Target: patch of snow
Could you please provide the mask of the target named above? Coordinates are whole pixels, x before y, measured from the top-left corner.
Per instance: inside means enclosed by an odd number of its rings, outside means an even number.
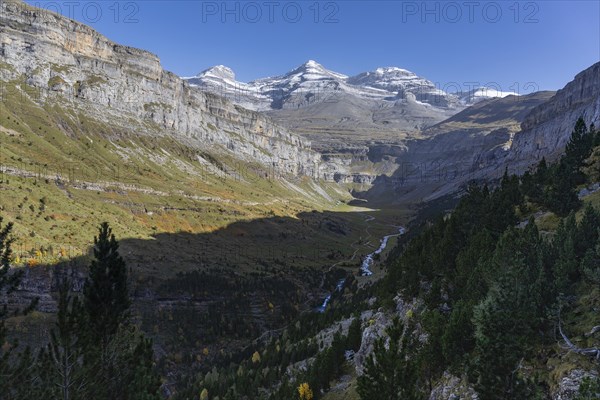
[[[466,104],[474,104],[478,102],[486,99],[495,98],[503,98],[511,95],[515,96],[519,96],[519,94],[514,92],[507,92],[498,90],[498,89],[486,87],[480,87],[465,93],[458,93],[461,103]]]

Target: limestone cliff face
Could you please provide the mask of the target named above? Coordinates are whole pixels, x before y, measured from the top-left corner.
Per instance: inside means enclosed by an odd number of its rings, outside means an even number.
[[[538,106],[531,111],[521,124],[521,131],[515,135],[511,148],[507,155],[507,162],[516,169],[521,169],[544,156],[551,159],[558,157],[564,149],[577,119],[582,116],[588,125],[594,123],[597,128],[600,124],[600,61],[575,76],[574,80],[569,83],[555,94],[550,100]]]
[[[0,82],[19,81],[39,90],[38,102],[58,103],[96,119],[119,125],[136,134],[169,135],[187,144],[217,153],[226,153],[244,161],[259,163],[286,173],[311,176],[349,184],[362,184],[375,190],[363,197],[388,199],[391,192],[394,199],[403,199],[406,183],[417,178],[410,198],[428,199],[454,190],[467,179],[490,179],[507,166],[511,172],[522,172],[542,157],[556,158],[564,148],[576,119],[582,115],[588,124],[600,125],[600,62],[575,76],[574,80],[550,99],[543,93],[520,97],[516,102],[512,96],[474,106],[423,132],[423,136],[411,141],[401,136],[395,142],[373,139],[367,144],[350,149],[327,151],[322,155],[312,150],[310,142],[281,127],[264,114],[247,110],[217,95],[203,92],[163,69],[157,56],[145,51],[116,44],[85,25],[53,13],[34,8],[19,1],[0,1]],[[331,135],[318,131],[314,137],[332,141]],[[430,176],[435,178],[431,186],[427,183]]]
[[[68,107],[85,111],[88,116],[123,126],[138,133],[169,135],[199,148],[230,153],[244,161],[259,162],[270,167],[277,166],[292,174],[316,176],[319,155],[311,150],[310,142],[295,135],[275,124],[267,116],[241,108],[218,96],[206,93],[191,87],[174,74],[162,69],[159,57],[146,51],[115,44],[89,27],[59,15],[32,7],[19,1],[1,1],[0,9],[0,81],[19,81],[37,89],[38,101],[67,102]]]
[[[499,180],[506,168],[512,173],[520,174],[536,164],[543,157],[554,161],[563,153],[577,119],[583,117],[588,126],[593,123],[600,127],[600,61],[580,73],[559,92],[538,92],[522,96],[509,96],[505,98],[483,101],[466,109],[442,122],[423,131],[423,137],[392,145],[371,145],[369,149],[369,159],[374,162],[386,157],[393,158],[398,166],[393,174],[379,175],[368,192],[358,194],[372,202],[377,200],[402,202],[418,199],[427,201],[443,195],[452,193],[471,180],[482,181]]]

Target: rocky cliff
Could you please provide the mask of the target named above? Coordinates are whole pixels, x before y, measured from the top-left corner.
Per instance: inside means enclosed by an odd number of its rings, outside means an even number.
[[[508,97],[481,101],[448,119],[425,130],[421,138],[400,143],[375,143],[369,147],[368,157],[371,162],[379,164],[383,162],[394,165],[393,172],[378,176],[367,191],[355,195],[377,203],[401,203],[409,201],[426,201],[456,191],[470,180],[499,178],[504,171],[503,166],[513,138],[520,129],[520,124],[533,108],[542,104],[552,98],[553,92],[539,92],[528,95]]]
[[[534,108],[521,123],[521,131],[516,134],[506,158],[506,163],[516,170],[522,170],[543,157],[554,159],[558,157],[564,149],[577,119],[582,116],[587,124],[600,125],[600,61],[575,76],[574,80],[569,83],[546,102]]]
[[[342,96],[331,102],[310,104],[297,109],[285,108],[268,112],[273,115],[248,110],[218,95],[205,92],[173,74],[162,69],[158,57],[146,51],[115,44],[87,26],[59,15],[32,7],[22,2],[0,2],[0,82],[13,83],[38,90],[37,103],[59,104],[110,124],[117,124],[136,134],[170,136],[189,145],[218,154],[225,153],[245,162],[254,162],[292,174],[310,176],[341,183],[375,185],[375,190],[363,197],[382,201],[426,199],[454,190],[464,181],[472,178],[486,179],[507,167],[512,171],[523,171],[543,156],[555,158],[564,147],[576,119],[582,115],[588,124],[600,119],[600,62],[579,74],[550,100],[548,92],[483,101],[423,131],[418,129],[440,120],[421,113],[423,105],[409,99],[396,99],[392,101],[405,111],[411,108],[409,125],[416,133],[408,135],[404,128],[386,122],[397,120],[396,106],[384,107],[377,111],[378,129],[361,129],[362,123],[373,124],[372,114],[360,111],[368,96]],[[364,74],[348,80],[371,91],[399,91],[398,81],[406,86],[406,70],[389,69]],[[325,70],[313,61],[286,75],[269,81],[268,87],[287,84],[295,78],[310,77],[301,82],[320,86],[348,77]],[[222,67],[210,69],[211,82],[235,81],[232,70]],[[450,116],[461,108],[443,108]],[[310,139],[322,154],[312,151]],[[411,189],[405,183],[415,181]]]
[[[54,104],[66,104],[69,108],[84,111],[86,116],[122,126],[141,134],[169,135],[192,146],[217,152],[227,152],[245,161],[261,163],[270,167],[275,165],[292,174],[315,176],[319,155],[311,150],[310,143],[274,123],[266,116],[239,107],[221,97],[191,87],[177,76],[163,69],[157,56],[146,51],[115,44],[89,27],[54,13],[32,7],[20,1],[0,2],[0,81],[24,84],[36,91],[36,101],[41,104],[49,100]]]
[[[523,173],[544,158],[555,161],[563,152],[577,119],[582,116],[588,125],[594,123],[597,127],[600,123],[600,62],[579,73],[562,89],[556,92],[538,92],[520,97],[512,96],[479,102],[442,122],[423,131],[424,139],[407,141],[405,148],[396,147],[396,161],[400,166],[392,176],[378,178],[368,193],[363,195],[367,198],[385,198],[386,193],[394,192],[396,200],[422,198],[426,200],[456,191],[458,187],[471,180],[488,180],[498,179],[506,168],[512,173]],[[375,150],[369,153],[382,157]],[[393,154],[386,150],[385,154]]]

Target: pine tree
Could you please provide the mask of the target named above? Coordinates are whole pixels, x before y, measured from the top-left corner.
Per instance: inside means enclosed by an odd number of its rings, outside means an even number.
[[[457,302],[454,306],[442,337],[442,351],[445,358],[451,369],[458,373],[465,358],[474,348],[474,341],[473,337],[474,329],[472,320],[473,314],[473,305],[462,301]]]
[[[2,227],[3,218],[0,216],[0,289],[5,290],[8,292],[14,290],[20,281],[23,273],[22,271],[15,271],[10,274],[10,261],[12,254],[12,250],[11,246],[14,241],[12,235],[13,223],[9,223]],[[6,305],[0,311],[0,321],[3,321],[6,316]]]
[[[557,231],[553,244],[556,256],[553,268],[554,285],[558,293],[568,294],[571,283],[576,277],[579,271],[575,248],[575,237],[577,233],[577,228],[575,220],[575,214],[572,212],[565,220],[560,222]]]
[[[590,156],[594,142],[594,134],[590,134],[584,120],[580,117],[576,122],[569,141],[566,147],[564,156],[561,160],[567,167],[572,178],[575,184],[580,184],[585,182],[585,176],[580,170],[583,165],[584,167],[584,160]]]
[[[54,327],[50,333],[50,342],[41,355],[41,367],[44,373],[44,385],[47,390],[47,397],[65,400],[82,399],[86,383],[84,371],[80,362],[83,354],[82,344],[79,335],[83,328],[79,325],[80,304],[77,298],[70,294],[70,282],[66,280],[59,286],[59,293],[57,319]]]
[[[581,262],[580,267],[582,273],[585,278],[589,281],[595,284],[600,284],[600,240],[596,246],[596,250],[589,249],[584,256]]]
[[[584,214],[577,228],[574,239],[577,258],[581,258],[589,249],[593,249],[598,238],[598,227],[600,227],[600,215],[594,208],[589,202],[585,209]]]
[[[125,263],[118,251],[119,246],[107,222],[103,222],[100,227],[98,236],[94,238],[94,259],[89,268],[89,276],[86,280],[83,288],[84,300],[84,306],[93,340],[105,349],[111,337],[116,333],[119,326],[126,318],[126,313],[130,305],[127,282],[127,271]]]
[[[535,224],[531,223],[531,227],[523,231],[511,228],[501,237],[488,268],[492,273],[492,284],[485,299],[474,310],[475,341],[474,378],[478,391],[484,399],[510,399],[519,397],[516,391],[518,377],[515,372],[519,360],[524,357],[539,324],[539,293],[534,289],[540,275],[541,242]]]
[[[481,396],[486,400],[511,398],[511,388],[514,384],[514,372],[519,359],[523,357],[524,337],[529,333],[525,321],[518,312],[521,302],[526,300],[522,288],[516,292],[510,288],[512,279],[506,279],[490,289],[490,294],[474,310],[475,335],[476,343],[474,367],[476,387]]]
[[[136,329],[130,324],[128,310],[130,303],[127,286],[127,271],[125,262],[118,253],[118,243],[107,223],[102,223],[99,229],[99,235],[94,238],[94,258],[89,269],[89,275],[84,285],[82,314],[80,322],[84,343],[83,370],[88,372],[87,379],[92,383],[86,386],[88,397],[111,400],[152,400],[157,399],[160,380],[153,366],[152,343],[136,333]]]
[[[358,351],[361,345],[362,340],[362,336],[361,321],[359,314],[353,320],[348,330],[347,339],[347,344],[346,346],[348,350]]]
[[[458,255],[456,263],[457,267],[456,277],[454,280],[454,293],[451,294],[454,299],[460,299],[467,301],[479,302],[485,296],[488,287],[488,283],[481,267],[492,255],[496,244],[496,241],[487,229],[483,228],[473,235],[469,240],[468,245],[464,247]]]
[[[10,275],[10,259],[12,252],[11,245],[14,240],[11,235],[13,224],[10,223],[2,227],[2,219],[0,216],[0,290],[7,292],[15,288],[19,281],[20,276],[16,274]],[[7,307],[4,303],[0,309],[0,375],[3,379],[0,379],[0,393],[8,393],[10,388],[10,381],[7,377],[12,376],[9,360],[10,354],[10,348],[5,346],[6,336],[5,319],[7,315]]]
[[[134,348],[126,354],[124,366],[124,370],[127,371],[126,376],[122,379],[123,387],[126,392],[125,400],[160,400],[161,396],[158,393],[161,383],[160,377],[154,367],[152,341],[141,335],[137,338],[131,337],[129,346]]]
[[[566,216],[570,211],[575,210],[581,205],[575,189],[579,185],[585,183],[586,179],[585,171],[594,175],[586,161],[592,153],[597,134],[594,127],[589,132],[583,119],[579,118],[576,123],[566,147],[565,152],[558,163],[549,168],[544,164],[540,164],[536,173],[536,180],[545,186],[543,197],[537,201],[535,190],[527,189],[532,200],[540,202],[559,216]]]
[[[572,170],[567,163],[560,162],[555,170],[552,184],[548,186],[544,195],[544,201],[551,211],[560,216],[566,216],[569,212],[577,209],[581,203],[575,190],[576,182],[572,174]]]
[[[420,352],[418,359],[420,370],[419,375],[429,384],[427,389],[430,393],[433,387],[433,382],[440,377],[446,366],[446,361],[444,355],[442,341],[446,323],[446,319],[439,310],[435,309],[425,313],[423,319],[423,325],[429,335],[426,343]]]
[[[543,157],[541,161],[539,163],[536,169],[535,176],[536,181],[543,185],[544,184],[546,184],[549,176],[549,171],[547,163],[545,157]]]
[[[523,174],[521,178],[521,189],[523,194],[528,197],[529,200],[535,203],[544,204],[544,187],[547,185],[551,175],[545,158],[542,158],[532,173],[528,171]]]
[[[23,352],[15,355],[11,362],[11,376],[2,378],[7,378],[8,390],[2,394],[2,400],[28,400],[36,398],[43,398],[43,389],[38,374],[36,360],[28,346]]]

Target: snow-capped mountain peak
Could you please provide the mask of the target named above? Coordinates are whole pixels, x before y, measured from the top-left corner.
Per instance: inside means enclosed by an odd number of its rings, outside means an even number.
[[[234,71],[230,68],[226,66],[222,65],[218,65],[209,68],[203,71],[196,75],[196,77],[207,77],[216,78],[227,79],[235,81],[235,75]]]
[[[328,70],[317,62],[313,60],[309,60],[290,72],[285,75],[288,75],[298,73],[304,73],[325,74],[333,72]]]
[[[396,67],[378,67],[374,72],[378,75],[386,75],[393,74],[398,75],[417,76],[414,73],[405,69],[400,68]]]
[[[236,80],[234,71],[229,67],[222,65],[218,65],[202,71],[194,77],[184,78],[191,86],[196,87],[208,92],[217,94],[230,99],[235,103],[252,110],[265,109],[267,108],[259,105],[269,103],[268,99],[260,94],[256,89],[245,83]]]
[[[295,70],[315,71],[325,71],[325,69],[322,65],[317,62],[313,60],[308,60],[308,61],[304,63]]]
[[[478,102],[486,99],[495,98],[501,98],[506,97],[510,95],[519,96],[519,94],[514,92],[507,92],[501,91],[495,88],[488,87],[482,86],[483,87],[478,87],[467,92],[456,93],[459,97],[462,104],[474,104]]]
[[[368,102],[374,109],[400,101],[416,102],[425,107],[433,107],[447,110],[461,106],[457,97],[440,90],[430,81],[408,70],[396,67],[379,67],[372,71],[361,73],[352,77],[328,69],[314,60],[309,60],[294,69],[282,75],[254,80],[248,83],[237,82],[232,70],[223,66],[209,68],[187,82],[191,84],[227,97],[238,103],[256,110],[271,110],[291,108],[301,108],[321,102],[339,100],[340,96]]]
[[[347,76],[327,69],[317,62],[313,60],[309,60],[296,69],[295,71],[304,72],[304,73],[320,75],[332,76],[338,79],[346,79]]]
[[[332,80],[345,81],[347,76],[327,69],[317,62],[313,60],[308,60],[308,61],[299,66],[291,71],[279,76],[258,79],[249,83],[250,85],[255,86],[273,85],[282,86],[297,84],[301,82],[311,81]]]
[[[347,82],[353,85],[382,89],[392,92],[406,91],[427,90],[435,89],[435,85],[426,79],[420,77],[410,71],[395,67],[381,67],[371,71],[361,73],[348,79]]]

